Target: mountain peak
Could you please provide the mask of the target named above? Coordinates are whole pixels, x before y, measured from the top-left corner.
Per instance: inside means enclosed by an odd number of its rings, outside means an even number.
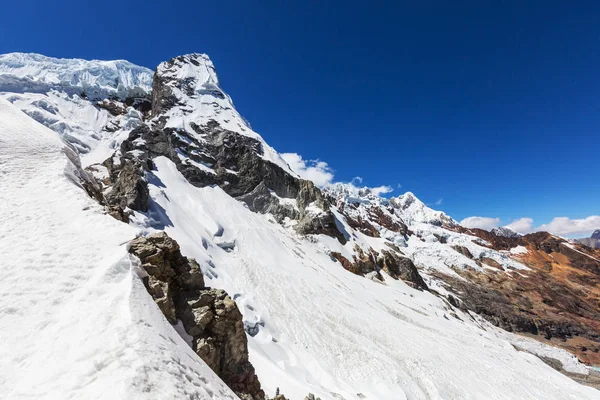
[[[156,74],[166,77],[190,82],[194,82],[193,90],[219,89],[219,83],[215,68],[208,55],[201,53],[193,53],[175,57],[168,61],[161,63],[156,70]]]
[[[599,229],[597,230],[596,230],[592,233],[591,238],[594,239],[600,239],[600,229]]]
[[[516,238],[522,236],[522,235],[507,226],[503,226],[505,227],[497,227],[493,228],[490,232],[495,235],[498,236],[510,238]]]
[[[407,223],[418,222],[422,222],[440,226],[443,225],[455,225],[457,222],[443,212],[434,210],[426,206],[421,200],[417,198],[415,194],[411,192],[407,192],[400,196],[391,198],[390,203],[396,208],[400,210],[403,218]]]

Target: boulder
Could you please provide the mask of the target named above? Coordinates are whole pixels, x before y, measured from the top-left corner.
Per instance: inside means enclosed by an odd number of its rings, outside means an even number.
[[[175,324],[180,320],[187,334],[191,336],[193,349],[239,397],[251,400],[264,400],[264,393],[254,369],[248,358],[248,345],[241,314],[235,302],[224,290],[206,288],[200,267],[194,260],[183,256],[177,243],[163,231],[149,236],[136,238],[130,244],[129,252],[140,259],[142,269],[148,274],[143,279],[148,291],[170,323]]]

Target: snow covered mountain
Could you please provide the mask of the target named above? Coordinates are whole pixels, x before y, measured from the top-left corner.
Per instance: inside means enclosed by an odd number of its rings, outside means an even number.
[[[32,118],[60,134],[62,138],[75,147],[85,163],[87,154],[94,148],[96,157],[87,163],[102,161],[114,151],[121,133],[127,133],[141,123],[144,112],[150,109],[149,98],[152,82],[153,72],[146,68],[137,66],[126,61],[91,61],[76,59],[58,59],[35,54],[11,53],[0,56],[0,97],[4,98],[18,107]],[[120,112],[127,109],[126,113]]]
[[[58,59],[30,53],[11,53],[0,56],[0,84],[4,90],[16,93],[46,93],[53,89],[63,91],[70,95],[75,94],[79,95],[85,92],[87,97],[93,100],[101,100],[112,96],[120,98],[143,96],[150,92],[153,74],[151,70],[133,64],[124,60],[108,61],[73,59]]]
[[[509,238],[516,238],[521,236],[519,233],[508,227],[496,227],[491,230],[491,233],[497,236],[501,236]]]
[[[577,239],[576,242],[582,244],[583,244],[589,247],[597,249],[600,249],[600,230],[595,230],[590,237],[591,238]]]
[[[516,237],[464,228],[444,213],[427,207],[411,192],[390,200],[343,183],[321,189],[297,176],[273,148],[242,118],[220,86],[212,61],[204,54],[183,55],[160,64],[154,73],[126,62],[58,60],[36,55],[12,54],[0,57],[0,98],[0,140],[0,197],[3,205],[0,244],[10,263],[0,269],[0,290],[11,295],[1,300],[0,339],[9,344],[0,351],[0,391],[10,398],[223,398],[262,399],[281,393],[277,399],[302,399],[310,392],[322,399],[598,399],[598,374],[580,361],[599,365],[600,312],[593,306],[600,298],[600,255],[544,233]]]

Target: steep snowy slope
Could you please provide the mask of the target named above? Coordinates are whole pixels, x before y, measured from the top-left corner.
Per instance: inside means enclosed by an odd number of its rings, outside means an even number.
[[[507,332],[489,322],[513,330],[534,321],[555,335],[566,325],[579,329],[565,308],[538,308],[538,303],[510,303],[495,287],[479,286],[483,281],[511,289],[510,298],[520,299],[522,292],[541,297],[534,287],[556,289],[556,281],[528,281],[529,277],[549,277],[526,260],[541,248],[562,260],[562,245],[545,236],[519,245],[521,238],[504,238],[500,249],[492,238],[464,229],[443,212],[432,210],[411,193],[388,200],[343,184],[321,190],[294,174],[282,158],[244,121],[220,86],[213,64],[206,55],[190,53],[159,65],[152,84],[151,110],[138,109],[120,99],[103,105],[78,97],[76,90],[94,80],[76,80],[72,95],[61,89],[42,93],[3,93],[4,97],[75,144],[98,181],[90,191],[111,215],[131,225],[110,221],[95,204],[61,174],[66,161],[59,142],[49,136],[49,132],[30,120],[24,130],[26,117],[5,104],[1,120],[20,120],[0,132],[0,166],[3,170],[0,201],[10,204],[1,216],[12,222],[0,228],[0,239],[17,236],[16,246],[5,251],[15,262],[2,271],[0,289],[16,288],[10,304],[0,304],[11,316],[0,321],[0,338],[17,350],[0,353],[0,368],[7,371],[13,363],[19,367],[0,385],[15,396],[28,393],[24,382],[13,378],[32,375],[35,389],[69,393],[72,398],[103,397],[94,390],[103,384],[115,389],[109,398],[139,398],[146,389],[148,398],[233,398],[198,357],[210,358],[211,345],[196,331],[207,322],[198,301],[189,303],[195,315],[177,327],[183,341],[158,312],[138,279],[132,276],[124,244],[135,235],[164,231],[179,242],[182,254],[197,259],[208,285],[227,290],[241,311],[253,366],[268,396],[279,387],[289,400],[302,399],[309,391],[323,399],[598,399],[598,390],[582,386],[542,361],[586,381],[591,371],[567,351]],[[577,279],[577,290],[560,286],[555,295],[586,306],[581,320],[600,321],[579,292],[596,284],[589,271]],[[61,360],[62,372],[81,362],[80,375],[59,374],[47,366],[56,354],[69,354]],[[32,81],[46,80],[44,66],[29,66]],[[40,282],[57,271],[40,300],[35,297]],[[42,237],[38,252],[23,253],[30,238]],[[52,268],[20,270],[19,265],[40,265],[48,259]],[[31,332],[28,349],[15,332]],[[38,300],[26,312],[18,306],[21,300]],[[8,74],[23,76],[22,69],[10,66]],[[596,264],[583,261],[579,264],[593,272]],[[11,147],[20,149],[14,159],[7,156]],[[45,193],[55,200],[46,208]],[[559,324],[550,319],[561,312]],[[527,317],[512,319],[521,310]],[[72,166],[69,173],[85,174]],[[154,300],[163,301],[160,289]],[[57,114],[58,123],[47,123]],[[94,284],[78,285],[76,279]]]
[[[212,62],[207,55],[194,53],[187,55],[176,57],[167,62],[163,62],[157,67],[152,108],[152,113],[156,123],[163,124],[164,129],[182,130],[200,140],[202,135],[197,132],[197,127],[205,125],[211,121],[216,122],[222,128],[257,140],[260,144],[263,158],[279,166],[290,174],[294,174],[287,164],[275,150],[265,142],[259,134],[253,131],[249,125],[236,110],[230,97],[220,88],[218,78]]]
[[[120,165],[152,166],[144,170],[149,190],[147,202],[141,191],[129,205],[147,204],[147,209],[133,213],[133,222],[148,232],[161,228],[180,243],[183,253],[197,259],[211,284],[229,291],[240,307],[250,339],[251,360],[267,393],[273,393],[277,386],[291,399],[301,398],[309,391],[327,399],[420,399],[595,398],[597,391],[581,386],[543,363],[540,359],[510,345],[513,339],[520,349],[552,355],[566,368],[584,375],[588,369],[564,351],[513,336],[459,310],[432,293],[413,288],[400,280],[393,279],[366,255],[394,249],[386,243],[397,246],[423,268],[430,283],[435,285],[434,272],[455,273],[454,268],[484,270],[488,267],[456,251],[452,244],[470,248],[476,256],[494,259],[504,271],[527,270],[525,266],[496,251],[471,242],[475,237],[441,228],[456,223],[443,213],[429,209],[411,193],[387,203],[373,196],[345,198],[345,212],[338,208],[329,209],[316,195],[307,207],[295,190],[297,183],[274,167],[250,160],[262,150],[242,137],[252,134],[239,126],[221,125],[222,108],[213,106],[205,97],[227,99],[215,85],[214,69],[205,56],[191,55],[176,58],[158,69],[153,88],[153,118],[149,126],[135,129],[117,155]],[[354,207],[359,214],[371,201],[387,208],[378,216],[390,226],[370,236],[359,230],[360,223],[351,223],[347,211]],[[298,215],[303,207],[316,218],[329,211],[334,217],[335,228],[323,228],[310,236],[297,235]],[[370,279],[349,273],[341,259],[351,260],[360,255],[368,260],[355,263],[370,269]],[[125,183],[116,176],[106,190],[114,194]],[[409,222],[410,237],[404,233],[397,213]],[[447,237],[442,244],[436,235]],[[226,173],[227,179],[213,178]]]
[[[264,386],[272,394],[277,386],[291,399],[300,399],[309,391],[325,399],[571,399],[598,399],[597,390],[581,386],[557,372],[532,355],[516,350],[511,344],[511,336],[480,320],[474,320],[431,294],[413,289],[402,282],[390,279],[380,283],[351,274],[330,257],[322,242],[312,242],[281,226],[267,216],[253,213],[218,187],[197,188],[188,183],[172,162],[164,158],[156,158],[150,189],[153,202],[149,216],[155,220],[168,221],[164,229],[182,245],[183,253],[196,257],[213,285],[224,288],[234,296],[243,313],[247,326],[255,328],[250,339],[251,359]],[[548,348],[552,356],[570,361],[579,372],[582,368],[573,357],[560,350]]]
[[[153,71],[146,68],[137,66],[126,61],[91,61],[75,59],[58,59],[35,54],[11,53],[0,56],[0,98],[5,98],[34,119],[58,133],[81,154],[84,166],[102,161],[116,149],[120,143],[119,133],[128,132],[141,123],[144,98],[150,94]],[[105,151],[97,151],[95,157],[86,154],[99,147]]]
[[[105,215],[76,183],[82,172],[76,168],[77,156],[60,141],[55,133],[42,126],[5,101],[0,99],[0,247],[0,293],[0,396],[4,399],[157,399],[211,399],[233,399],[237,398],[191,350],[166,321],[131,268],[125,244],[135,236],[136,230]]]

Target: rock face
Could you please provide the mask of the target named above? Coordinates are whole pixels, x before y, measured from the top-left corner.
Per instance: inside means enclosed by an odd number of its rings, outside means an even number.
[[[495,235],[510,238],[517,238],[521,236],[520,234],[513,230],[507,227],[496,227],[498,228],[493,228],[490,232]]]
[[[377,264],[393,278],[403,280],[411,286],[418,289],[424,290],[428,290],[428,288],[413,262],[409,258],[401,256],[396,252],[391,250],[390,251],[382,250],[381,255],[377,260]]]
[[[518,237],[495,236],[493,232],[473,229],[469,232],[476,234],[501,250],[522,245],[527,251],[518,258],[531,269],[524,274],[487,270],[483,272],[468,270],[456,270],[463,280],[443,274],[436,274],[436,278],[446,282],[447,288],[463,301],[462,306],[481,315],[494,324],[508,331],[526,333],[571,351],[584,361],[593,364],[600,364],[600,263],[596,254],[587,254],[584,248],[574,248],[565,240],[543,231]]]
[[[147,237],[139,237],[131,242],[129,251],[140,260],[142,268],[146,275],[143,279],[147,289],[171,325],[181,321],[187,334],[192,337],[192,346],[195,351],[217,374],[228,386],[242,398],[252,400],[264,399],[264,394],[253,367],[248,359],[247,339],[245,333],[241,314],[234,301],[224,291],[205,287],[201,269],[195,261],[181,255],[178,244],[165,233],[161,232]]]
[[[243,127],[235,131],[224,127],[227,123],[199,116],[182,128],[172,128],[174,110],[186,114],[193,113],[197,101],[207,98],[222,106],[230,118],[242,118],[234,112],[229,98],[220,90],[212,64],[200,55],[189,55],[176,58],[160,65],[155,74],[152,87],[152,120],[133,129],[115,156],[102,163],[109,171],[110,177],[103,201],[112,210],[111,214],[120,217],[128,210],[147,211],[147,186],[144,175],[152,168],[151,159],[161,156],[169,158],[189,182],[196,186],[218,185],[230,195],[246,203],[252,211],[272,214],[279,223],[287,219],[298,221],[294,228],[301,234],[325,234],[338,238],[343,244],[346,240],[339,230],[327,202],[318,188],[310,181],[302,180],[269,159],[265,149],[266,144]],[[178,72],[189,67],[197,69],[196,74],[184,77]]]
[[[148,181],[153,178],[154,158],[167,157],[191,184],[200,187],[216,185],[255,212],[269,214],[277,221],[304,235],[325,234],[340,241],[326,250],[347,271],[376,280],[399,279],[418,290],[427,290],[431,279],[447,288],[449,305],[475,312],[505,330],[525,333],[568,349],[587,362],[600,364],[600,254],[543,232],[522,236],[504,227],[488,231],[463,228],[441,211],[432,210],[410,193],[386,201],[367,188],[329,188],[322,191],[311,182],[299,178],[236,112],[230,98],[220,89],[214,67],[204,55],[192,54],[175,58],[159,66],[153,78],[151,98],[139,99],[134,125],[112,123],[103,128],[112,133],[119,131],[128,136],[111,157],[82,171],[81,182],[88,193],[104,205],[112,216],[128,223],[131,210],[146,212],[149,207]],[[234,302],[224,291],[206,288],[198,264],[180,254],[178,244],[163,234],[133,240],[130,251],[141,260],[146,287],[171,324],[180,324],[191,338],[191,347],[241,398],[260,399],[264,397],[254,370],[248,360],[247,341],[241,315]],[[108,100],[97,106],[116,120],[132,112],[127,101]],[[517,273],[507,259],[516,259],[530,268]],[[459,240],[451,235],[458,232],[464,237]],[[590,240],[599,240],[597,231]]]

